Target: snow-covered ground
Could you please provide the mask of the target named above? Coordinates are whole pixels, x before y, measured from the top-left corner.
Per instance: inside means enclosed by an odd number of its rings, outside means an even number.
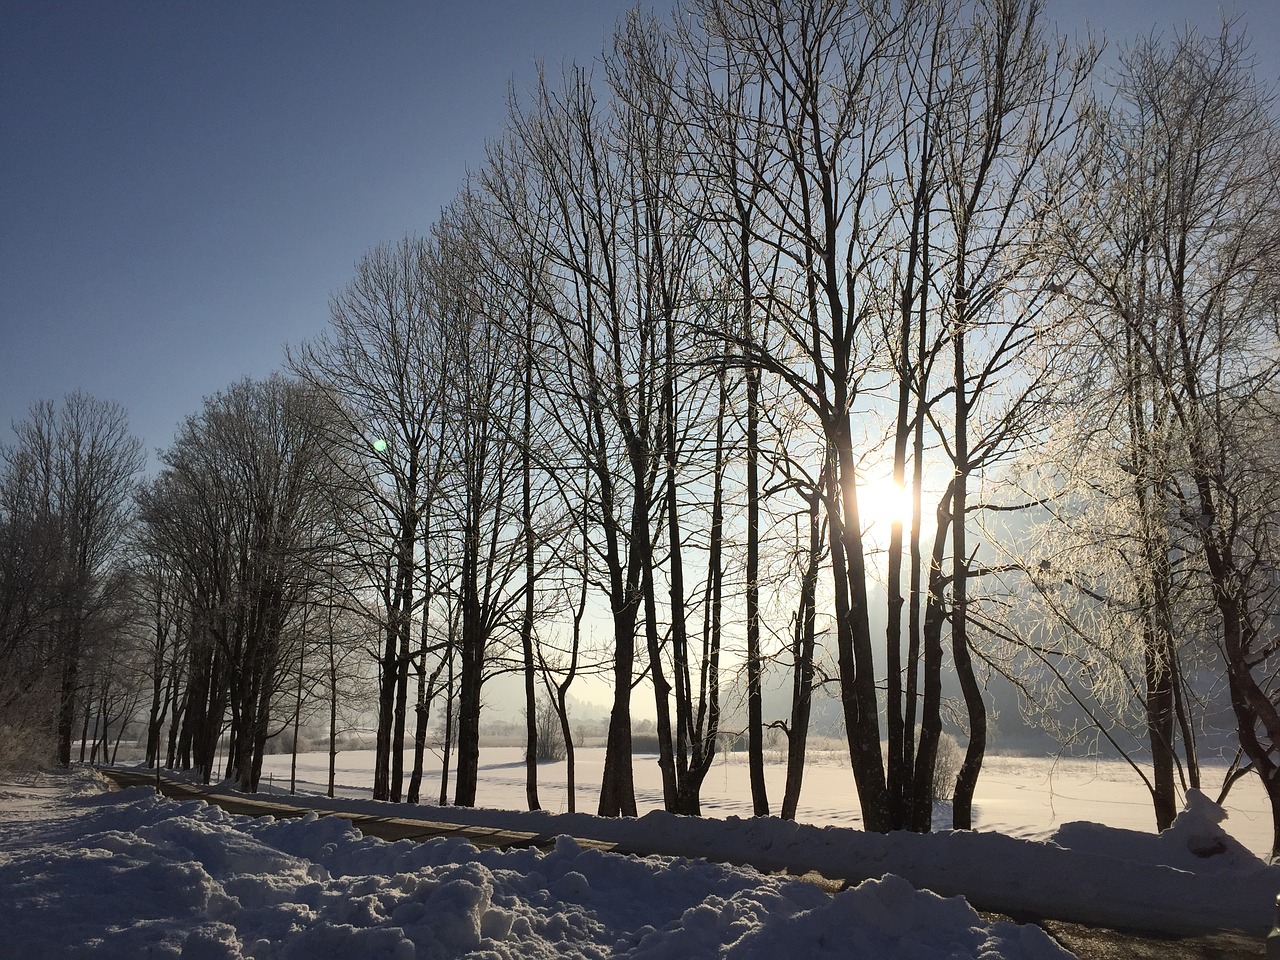
[[[449,809],[449,816],[552,833],[570,830],[724,860],[807,864],[828,870],[875,877],[833,897],[806,882],[736,866],[674,856],[641,859],[593,850],[563,838],[550,850],[479,851],[463,840],[387,843],[363,836],[344,819],[269,820],[232,816],[198,801],[167,801],[143,786],[109,794],[90,772],[34,777],[0,787],[0,957],[374,958],[519,957],[944,958],[1061,958],[1067,955],[1037,927],[986,921],[959,898],[945,899],[919,889],[926,885],[1025,903],[1049,900],[1070,911],[1107,908],[1130,925],[1152,929],[1221,925],[1263,933],[1280,883],[1280,866],[1268,867],[1220,828],[1220,809],[1193,793],[1189,811],[1164,835],[1093,823],[1058,826],[1050,842],[989,833],[874,836],[854,830],[738,818],[731,809],[710,823],[653,812],[632,821],[601,821],[586,815]],[[481,802],[495,803],[502,775],[523,787],[522,771],[491,751],[483,757]],[[1032,821],[1038,800],[1016,810],[1012,799],[1036,792],[1007,789],[1010,805],[998,808],[1000,819]],[[1071,794],[1106,780],[1059,771],[1055,793]],[[412,812],[353,798],[349,806],[391,816]],[[346,757],[353,795],[362,756]],[[303,757],[306,771],[325,769],[322,755]],[[288,757],[269,776],[278,789]],[[722,773],[732,785],[737,775],[730,762]],[[554,802],[548,778],[543,805]],[[584,789],[578,807],[591,809]]]
[[[992,756],[986,760],[974,800],[975,828],[1030,839],[1048,839],[1064,823],[1088,821],[1135,831],[1155,832],[1154,814],[1148,792],[1129,766],[1117,760]],[[861,820],[847,751],[810,750],[797,820],[820,826],[861,826]],[[514,746],[482,746],[477,806],[520,811],[527,808],[523,748]],[[1234,784],[1226,804],[1228,832],[1255,854],[1265,858],[1271,843],[1271,821],[1265,793],[1255,777],[1247,777]],[[706,817],[752,816],[752,806],[745,753],[721,754],[704,782],[702,812]],[[368,798],[373,778],[373,752],[349,751],[338,753],[335,779],[339,796]],[[589,813],[596,811],[604,758],[604,748],[596,747],[576,751],[576,810]],[[639,755],[634,764],[638,811],[662,810],[662,786],[656,755]],[[542,809],[552,812],[568,811],[565,762],[539,765],[539,798]],[[297,790],[324,794],[328,780],[327,753],[302,753],[297,760]],[[291,759],[287,754],[266,757],[261,784],[263,790],[288,791]],[[769,798],[775,812],[780,805],[785,777],[783,758],[774,752],[765,767]],[[431,802],[439,800],[439,761],[428,754],[421,796]],[[1206,764],[1202,779],[1205,792],[1216,797],[1226,765]],[[950,811],[939,806],[935,825],[950,827]],[[406,772],[412,767],[412,757],[406,757]]]

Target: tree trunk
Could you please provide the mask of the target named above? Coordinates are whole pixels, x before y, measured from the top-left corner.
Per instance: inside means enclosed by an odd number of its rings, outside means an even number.
[[[556,710],[564,743],[566,766],[566,795],[567,813],[576,813],[575,762],[575,745],[571,734],[567,703],[564,692],[559,690],[556,700]]]
[[[649,672],[655,695],[656,728],[659,751],[659,764],[663,788],[664,809],[671,813],[677,805],[679,792],[673,750],[673,742],[670,712],[670,699],[671,687],[665,676],[662,662],[658,628],[652,553],[646,546],[642,579],[645,607],[645,632],[649,663]]]
[[[958,316],[954,339],[955,440],[954,451],[956,472],[953,485],[952,552],[953,570],[951,624],[953,661],[964,697],[969,727],[969,742],[956,782],[953,804],[953,829],[972,829],[972,800],[985,754],[987,730],[986,707],[973,667],[968,637],[967,588],[969,574],[967,536],[968,428],[969,403],[966,392],[965,341],[966,295],[962,273],[957,281],[956,309]]]
[[[290,795],[296,795],[296,780],[299,733],[303,680],[305,641],[305,631],[306,617],[304,616],[303,627],[304,637],[299,640],[298,680],[293,715],[293,734],[291,748],[290,784],[289,791]]]
[[[378,683],[378,714],[375,744],[375,765],[372,796],[374,800],[389,801],[391,794],[391,763],[395,702],[397,650],[396,604],[392,594],[392,557],[388,555],[382,574],[383,579],[382,586],[383,612],[387,619],[384,626],[383,647],[379,660]]]
[[[828,499],[832,569],[836,595],[838,661],[842,704],[852,765],[865,829],[886,833],[891,827],[888,810],[884,763],[880,743],[877,696],[868,613],[865,558],[857,496],[857,481],[849,416],[841,413],[827,429],[831,438],[832,474],[838,481]],[[837,409],[844,404],[838,396]]]
[[[613,676],[614,692],[607,734],[605,764],[597,815],[636,817],[636,808],[632,762],[632,744],[630,710],[630,697],[634,666],[635,623],[641,598],[639,590],[629,590],[624,594],[622,605],[614,611],[614,663]]]
[[[908,829],[922,833],[931,831],[934,794],[934,777],[938,747],[941,737],[942,667],[943,655],[942,632],[947,620],[944,591],[947,577],[944,571],[944,561],[950,526],[953,521],[951,508],[953,484],[949,484],[936,508],[936,532],[930,557],[928,587],[921,630],[923,653],[922,696],[920,715],[919,741],[916,752]]]
[[[85,763],[94,694],[93,686],[91,685],[86,693],[82,720],[80,744],[78,762]],[[68,756],[68,765],[70,761]]]
[[[781,813],[782,819],[795,820],[803,779],[811,712],[816,638],[816,592],[821,552],[821,526],[819,520],[819,509],[822,497],[821,486],[826,483],[825,472],[819,482],[820,488],[812,492],[808,517],[809,525],[809,553],[802,580],[793,641],[793,685],[790,721],[787,729],[788,743],[786,778]]]
[[[446,806],[448,802],[448,788],[450,767],[455,739],[455,680],[453,662],[453,646],[452,641],[446,653],[447,674],[446,705],[440,781],[439,805]],[[451,641],[455,625],[450,623]]]
[[[619,549],[619,533],[614,518],[614,501],[612,481],[607,471],[597,470],[601,485],[600,502],[606,545],[606,559],[610,581],[609,594],[613,607],[614,645],[613,672],[613,697],[606,743],[606,753],[598,811],[599,816],[636,816],[636,807],[632,758],[630,699],[635,667],[635,642],[636,622],[644,599],[641,578],[642,541],[648,537],[648,499],[643,488],[633,491],[630,531],[631,550],[624,570]],[[603,430],[597,425],[596,432],[603,435]]]
[[[57,759],[58,765],[65,768],[71,765],[71,744],[74,726],[76,697],[79,686],[79,643],[77,638],[72,641],[62,666],[59,696]],[[78,633],[78,626],[73,628],[73,633]]]
[[[391,751],[390,762],[389,799],[393,802],[400,802],[402,797],[404,774],[404,759],[408,693],[408,675],[411,655],[410,636],[412,602],[406,589],[406,596],[397,625],[397,655],[395,659],[394,725],[390,747]]]
[[[328,769],[327,788],[326,795],[330,798],[334,798],[336,776],[337,738],[337,704],[338,700],[336,664],[331,646],[329,677],[330,688],[329,705]],[[332,645],[332,623],[330,623],[330,642]]]
[[[533,621],[535,609],[535,579],[533,509],[532,504],[532,462],[533,326],[532,308],[527,306],[524,317],[522,398],[523,410],[521,445],[521,520],[523,528],[525,585],[524,610],[521,625],[521,647],[523,659],[526,723],[526,799],[528,810],[539,810],[537,757],[538,742],[535,664],[533,646]]]
[[[747,709],[748,713],[748,763],[754,816],[766,816],[770,813],[764,772],[763,718],[759,594],[759,523],[760,501],[759,476],[759,369],[753,364],[749,364],[746,372],[747,394],[747,478],[746,637]]]
[[[166,704],[163,694],[162,666],[157,666],[152,678],[152,693],[148,713],[146,755],[146,766],[156,767],[160,766],[160,754],[161,732],[164,714],[163,709]]]
[[[1144,670],[1147,724],[1153,767],[1153,798],[1157,830],[1162,831],[1171,826],[1177,813],[1173,742],[1175,723],[1173,704],[1173,677],[1169,664],[1162,659],[1154,637],[1149,635],[1145,637]]]
[[[460,652],[461,660],[459,678],[457,757],[455,775],[455,804],[464,807],[474,807],[478,782],[478,771],[482,673],[484,664],[483,649],[484,645],[475,597],[474,583],[463,586],[465,607],[473,608],[464,613]]]

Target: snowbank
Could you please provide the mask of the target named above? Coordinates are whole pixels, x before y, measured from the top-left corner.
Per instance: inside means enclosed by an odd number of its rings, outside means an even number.
[[[945,896],[963,895],[980,909],[1072,920],[1084,923],[1183,934],[1232,929],[1263,936],[1272,924],[1275,898],[1280,891],[1280,865],[1270,867],[1221,828],[1226,811],[1194,789],[1188,794],[1188,809],[1161,835],[1082,822],[1063,825],[1046,841],[1017,838],[994,832],[942,831],[928,835],[905,833],[880,835],[842,827],[806,825],[772,818],[691,819],[654,810],[637,819],[605,819],[583,814],[394,805],[367,800],[291,797],[291,803],[376,817],[416,817],[553,836],[564,834],[616,844],[629,851],[698,857],[770,871],[819,872],[830,878],[858,882],[891,874]]]
[[[643,859],[586,849],[562,837],[546,855],[533,850],[480,851],[460,840],[386,843],[363,836],[342,818],[275,820],[232,816],[198,801],[181,803],[157,797],[148,787],[85,797],[82,780],[39,803],[19,789],[0,800],[0,915],[6,918],[0,957],[178,957],[199,960],[291,958],[604,958],[722,957],[751,960],[784,956],[884,958],[986,957],[1013,960],[1060,960],[1068,955],[1037,927],[985,922],[965,902],[918,891],[898,876],[869,881],[832,898],[806,882],[680,857]]]

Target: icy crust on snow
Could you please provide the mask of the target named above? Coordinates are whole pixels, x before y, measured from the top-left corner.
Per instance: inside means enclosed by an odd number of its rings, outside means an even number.
[[[293,958],[605,958],[723,957],[747,960],[793,956],[872,959],[969,957],[1056,960],[1069,956],[1037,927],[985,922],[963,901],[920,892],[895,875],[865,882],[832,898],[804,881],[761,875],[753,870],[679,858],[641,859],[586,849],[564,836],[549,851],[479,851],[462,840],[387,843],[363,836],[344,819],[281,819],[236,817],[201,802],[173,802],[136,787],[118,794],[63,800],[78,812],[70,818],[34,819],[10,815],[0,820],[10,858],[0,865],[0,916],[6,917],[0,957],[182,957],[194,960]]]

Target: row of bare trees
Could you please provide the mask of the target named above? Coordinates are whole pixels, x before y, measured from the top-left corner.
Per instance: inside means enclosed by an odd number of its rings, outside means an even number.
[[[1233,275],[1188,300],[1188,286],[1222,267],[1222,248],[1267,251],[1274,196],[1214,161],[1274,169],[1273,120],[1235,42],[1181,37],[1170,51],[1135,46],[1109,102],[1087,89],[1096,54],[1048,36],[1039,3],[803,3],[781,9],[744,0],[704,0],[678,8],[673,25],[630,14],[597,72],[572,67],[513,104],[510,128],[415,261],[406,240],[390,271],[427,292],[381,296],[359,341],[374,345],[419,303],[428,319],[437,379],[366,380],[330,346],[296,356],[295,367],[343,405],[376,385],[425,423],[436,422],[431,493],[410,494],[400,531],[419,531],[395,556],[425,573],[435,565],[430,513],[447,487],[464,512],[442,526],[461,531],[460,582],[446,616],[432,612],[432,576],[406,606],[423,639],[388,642],[381,684],[388,763],[400,754],[410,669],[417,671],[419,715],[430,701],[427,665],[461,672],[459,802],[470,802],[480,687],[505,650],[524,671],[532,750],[536,666],[555,632],[534,623],[573,619],[572,664],[589,595],[608,627],[613,696],[600,813],[632,814],[631,702],[641,680],[653,694],[667,807],[694,813],[722,717],[720,663],[727,642],[743,670],[754,807],[769,812],[763,774],[762,670],[768,657],[792,670],[789,764],[783,814],[795,815],[813,685],[825,676],[838,689],[864,820],[873,829],[928,829],[946,674],[957,677],[968,747],[955,787],[954,824],[968,827],[987,737],[983,675],[1002,670],[1026,688],[1047,675],[1112,737],[1136,704],[1144,712],[1157,822],[1166,826],[1176,808],[1171,752],[1176,733],[1190,744],[1206,707],[1187,692],[1178,650],[1224,627],[1221,655],[1251,769],[1267,776],[1274,634],[1270,503],[1250,501],[1248,532],[1222,523],[1224,480],[1182,472],[1212,453],[1265,491],[1271,452],[1243,457],[1234,423],[1273,424],[1275,296],[1263,253],[1228,260]],[[1116,532],[1115,513],[1138,518],[1137,543],[1118,546],[1137,634],[1118,626],[1119,592],[1061,570],[1089,518]],[[912,494],[914,511],[871,539],[860,496],[878,471]],[[1097,646],[1120,639],[1117,711],[1081,671],[1076,639]],[[409,448],[369,439],[369,411],[358,404],[345,415],[402,490],[420,476]],[[1187,555],[1179,585],[1200,562],[1217,613],[1188,615],[1171,594],[1170,551]],[[1167,519],[1174,501],[1197,539],[1173,538]],[[1099,462],[1137,480],[1115,486],[1088,477]],[[1224,106],[1207,113],[1197,83],[1207,84]],[[1177,377],[1153,357],[1157,347],[1182,365]],[[1199,384],[1208,368],[1241,380]],[[1047,579],[1070,594],[1043,604]],[[352,336],[340,297],[334,329]],[[1221,222],[1196,225],[1198,202]],[[364,262],[352,290],[363,289],[373,261]],[[1141,683],[1123,672],[1139,653]],[[1250,227],[1226,242],[1228,223]]]
[[[265,743],[279,728],[288,666],[305,654],[310,693],[336,702],[357,670],[350,650],[359,637],[349,605],[340,609],[335,545],[342,509],[334,498],[334,463],[311,391],[275,376],[259,383],[244,381],[207,400],[202,411],[186,420],[155,478],[143,481],[140,442],[129,434],[123,409],[81,394],[35,405],[5,452],[2,482],[3,551],[0,710],[10,762],[111,761],[129,725],[143,725],[147,762],[194,769],[212,778],[221,744],[227,743],[225,775],[250,790],[258,783]]]
[[[679,7],[672,25],[630,14],[596,72],[572,67],[513,102],[510,128],[430,241],[433,322],[482,334],[439,396],[428,389],[414,411],[440,401],[440,450],[468,492],[485,486],[471,470],[496,448],[515,452],[488,472],[492,526],[463,517],[462,589],[452,618],[469,746],[491,641],[524,664],[532,719],[537,611],[579,625],[590,595],[610,633],[607,653],[613,693],[600,813],[632,814],[631,703],[642,680],[652,694],[667,807],[694,813],[721,720],[720,675],[726,643],[743,669],[754,808],[764,814],[762,671],[767,656],[792,670],[789,767],[783,813],[795,813],[813,685],[825,675],[837,687],[864,821],[872,829],[929,829],[946,675],[956,676],[968,745],[955,787],[953,823],[969,827],[988,726],[983,675],[1049,676],[1111,736],[1138,707],[1154,764],[1150,782],[1159,825],[1176,811],[1172,743],[1192,740],[1208,705],[1189,696],[1180,648],[1215,640],[1247,763],[1273,791],[1275,618],[1272,484],[1275,356],[1274,217],[1275,120],[1232,35],[1133,48],[1110,100],[1088,89],[1096,54],[1049,36],[1038,2],[760,4],[745,0],[702,0]],[[1128,599],[1088,577],[1059,572],[1088,523],[1117,513],[1136,518],[1117,549]],[[1111,661],[1141,668],[1116,685],[1126,702],[1110,715],[1082,672],[1078,640],[1097,646],[1126,636]],[[877,540],[860,498],[878,471],[912,494],[915,509]],[[387,660],[383,697],[429,659],[426,641]],[[459,766],[459,802],[473,800],[469,753]],[[1102,462],[1132,480],[1105,484],[1088,474]],[[1118,628],[1121,602],[1137,633]]]
[[[234,385],[189,419],[138,500],[150,759],[194,766],[211,778],[221,737],[230,730],[226,775],[253,789],[273,722],[325,697],[336,732],[342,646],[363,646],[376,674],[374,797],[418,802],[433,722],[444,727],[440,802],[475,803],[484,685],[500,671],[521,674],[527,722],[527,803],[538,807],[539,698],[555,706],[572,768],[568,688],[585,671],[607,677],[612,693],[599,814],[635,815],[631,734],[634,697],[651,697],[666,808],[695,815],[735,687],[741,689],[754,811],[797,815],[813,700],[822,684],[837,694],[863,821],[870,830],[931,829],[939,742],[952,700],[967,747],[954,784],[953,825],[967,829],[988,740],[987,678],[1003,672],[1040,705],[1068,702],[1135,761],[1162,828],[1173,820],[1178,790],[1201,786],[1196,740],[1220,680],[1241,742],[1235,773],[1261,776],[1280,832],[1277,539],[1278,146],[1276,116],[1235,32],[1130,47],[1107,94],[1094,78],[1097,53],[1053,36],[1040,0],[686,0],[667,22],[631,12],[594,70],[571,67],[512,100],[509,127],[429,234],[372,249],[331,304],[331,329],[288,354],[291,377]],[[86,637],[106,555],[88,552],[58,604],[59,684],[59,736],[67,745]],[[61,514],[38,471],[38,423],[6,459],[5,548],[12,553]],[[780,803],[766,795],[763,736],[771,725],[787,736],[787,781]],[[6,572],[4,643],[43,617]],[[767,672],[788,674],[789,711],[766,717],[763,689]],[[106,519],[85,536],[109,550],[121,538]],[[891,511],[886,488],[910,497],[906,516]],[[104,517],[127,513],[123,492]]]
[[[228,714],[230,737],[226,775],[248,791],[257,787],[275,699],[282,691],[289,649],[304,642],[305,622],[325,584],[343,513],[331,477],[340,460],[330,448],[315,394],[279,376],[259,382],[242,381],[205,402],[204,410],[185,421],[174,443],[162,455],[162,472],[139,492],[140,543],[158,574],[175,578],[167,597],[160,583],[154,597],[158,620],[167,614],[183,618],[169,627],[185,639],[183,702],[169,723],[178,731],[178,755],[209,779],[213,774],[218,744]],[[157,624],[157,636],[169,624]]]
[[[524,260],[539,265],[533,288],[544,324],[540,397],[550,420],[558,472],[567,459],[594,482],[573,491],[595,530],[599,586],[612,617],[613,702],[600,813],[634,813],[629,744],[632,690],[643,675],[653,691],[667,807],[696,813],[700,781],[714,749],[719,661],[727,615],[740,618],[752,791],[757,813],[770,811],[763,773],[761,673],[768,639],[785,631],[766,623],[766,609],[794,608],[792,750],[786,810],[795,811],[818,633],[835,638],[834,669],[864,822],[872,829],[929,829],[946,639],[967,710],[970,747],[956,786],[955,823],[966,827],[985,745],[985,709],[969,631],[968,583],[984,572],[969,544],[971,493],[994,467],[1042,428],[1056,369],[1039,361],[1056,316],[1043,256],[1047,218],[1064,185],[1050,176],[1079,150],[1076,108],[1092,55],[1045,40],[1037,4],[801,4],[785,8],[728,0],[679,9],[674,29],[634,13],[623,22],[600,77],[576,68],[519,103],[480,180],[488,215]],[[877,546],[866,539],[859,487],[877,469],[916,491],[917,511],[907,531],[895,525],[887,547],[887,590],[874,589]],[[761,558],[778,547],[805,555],[801,591],[765,582]],[[922,541],[921,501],[936,476],[943,476],[929,549]],[[807,543],[784,547],[774,531],[789,516],[806,517]],[[736,597],[726,596],[726,544],[743,550]],[[690,569],[706,570],[702,586],[685,577]],[[701,619],[702,648],[690,649]]]

